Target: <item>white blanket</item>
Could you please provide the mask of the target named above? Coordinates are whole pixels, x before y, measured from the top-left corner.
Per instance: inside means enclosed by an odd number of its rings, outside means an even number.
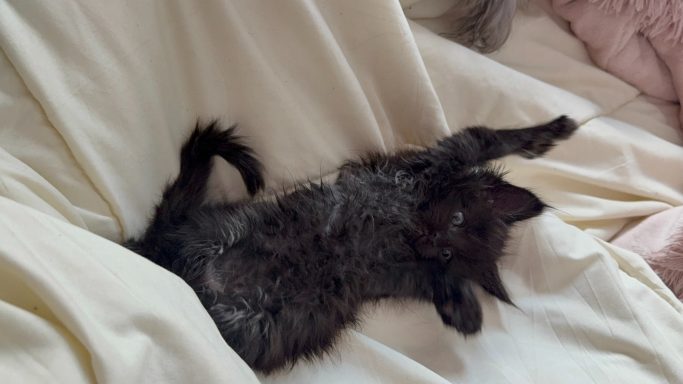
[[[678,107],[645,99],[635,89],[591,65],[583,46],[550,14],[544,0],[524,6],[517,16],[512,36],[500,52],[487,58],[438,36],[448,28],[438,17],[453,1],[290,0],[286,1],[247,0],[102,2],[37,0],[0,2],[0,351],[0,376],[3,382],[222,383],[304,383],[440,383],[457,382],[498,383],[677,383],[683,381],[683,307],[639,257],[604,242],[633,220],[683,203],[682,147],[674,127]],[[483,296],[485,322],[483,334],[466,339],[443,327],[431,305],[387,303],[367,309],[363,328],[349,332],[332,356],[267,377],[254,375],[224,342],[190,288],[177,278],[111,242],[140,233],[165,182],[177,172],[179,147],[197,117],[236,121],[266,166],[268,187],[277,188],[305,178],[332,173],[341,162],[370,150],[389,150],[406,145],[426,145],[471,123],[510,128],[540,122],[565,113],[583,123],[577,135],[540,160],[506,159],[512,181],[535,190],[556,209],[518,227],[501,269],[517,309]],[[220,162],[213,185],[219,198],[237,198],[246,194],[237,173]]]

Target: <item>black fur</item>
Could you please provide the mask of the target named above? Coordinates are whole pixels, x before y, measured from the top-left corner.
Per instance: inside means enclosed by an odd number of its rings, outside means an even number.
[[[342,165],[338,179],[332,184],[307,184],[272,201],[203,204],[212,155],[220,155],[239,169],[252,194],[263,186],[260,164],[230,130],[221,133],[214,122],[204,129],[197,127],[181,151],[181,171],[176,181],[167,187],[148,230],[139,240],[128,241],[126,246],[182,277],[193,287],[229,345],[253,368],[268,373],[305,358],[314,358],[329,350],[344,328],[357,324],[360,305],[384,298],[413,299],[433,302],[444,323],[467,335],[481,331],[482,311],[473,286],[477,285],[504,302],[512,302],[499,277],[496,261],[501,257],[512,224],[538,215],[546,207],[533,193],[505,182],[500,170],[487,166],[486,162],[512,153],[531,158],[542,155],[559,140],[568,138],[577,127],[571,119],[561,117],[549,123],[531,128],[500,130],[474,126],[440,141],[435,147],[420,151],[404,151],[391,155],[376,154]]]

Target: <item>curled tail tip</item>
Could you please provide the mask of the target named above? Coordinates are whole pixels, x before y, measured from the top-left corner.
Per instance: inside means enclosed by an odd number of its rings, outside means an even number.
[[[252,196],[265,189],[265,181],[263,177],[260,173],[256,173],[253,178],[251,182],[247,184],[247,189],[250,195],[252,195]]]
[[[265,188],[263,173],[263,166],[254,154],[253,149],[244,143],[244,139],[236,133],[238,125],[234,124],[224,130],[218,119],[213,119],[206,123],[198,121],[183,150],[183,158],[188,163],[194,160],[206,160],[213,156],[220,156],[239,171],[250,195],[254,195]]]
[[[236,167],[240,173],[246,186],[247,190],[251,196],[253,196],[265,188],[265,182],[263,174],[263,165],[250,153],[244,153],[239,161],[240,165]]]

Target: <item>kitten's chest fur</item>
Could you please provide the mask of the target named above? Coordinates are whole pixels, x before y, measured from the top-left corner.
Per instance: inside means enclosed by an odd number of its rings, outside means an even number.
[[[389,189],[377,188],[378,180],[369,179],[363,183],[326,185],[322,186],[313,185],[281,198],[276,202],[266,202],[241,206],[209,206],[196,212],[179,232],[190,238],[181,245],[180,253],[188,255],[177,267],[183,276],[189,277],[204,303],[210,305],[230,296],[247,296],[262,303],[266,310],[275,311],[286,302],[310,305],[322,305],[331,300],[341,300],[351,304],[359,304],[365,300],[384,296],[389,293],[373,287],[373,277],[382,274],[382,270],[400,263],[414,263],[417,258],[406,239],[416,226],[409,212],[415,209],[410,192],[393,186]],[[206,250],[202,267],[198,269],[195,256],[201,248]]]

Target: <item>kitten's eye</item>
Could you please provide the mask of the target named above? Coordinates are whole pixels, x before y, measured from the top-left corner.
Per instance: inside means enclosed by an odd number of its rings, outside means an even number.
[[[451,221],[451,226],[453,227],[457,227],[461,226],[464,222],[464,215],[462,212],[458,211],[452,216]]]
[[[446,261],[451,259],[452,255],[451,251],[448,249],[442,249],[441,251],[441,255],[442,259],[446,260]]]

